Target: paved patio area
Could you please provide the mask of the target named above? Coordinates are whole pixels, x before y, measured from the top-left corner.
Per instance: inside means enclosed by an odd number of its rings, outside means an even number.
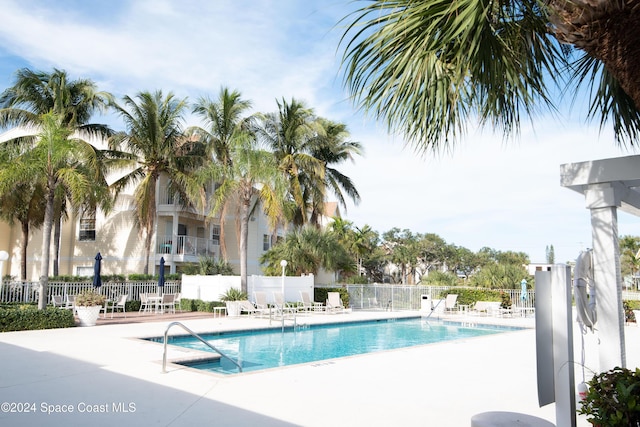
[[[85,424],[93,426],[134,425],[185,426],[204,425],[227,426],[469,426],[473,414],[489,411],[507,411],[527,414],[555,421],[555,405],[539,408],[537,402],[535,348],[535,333],[532,329],[338,359],[272,370],[228,376],[203,373],[171,364],[167,373],[161,373],[162,345],[136,339],[145,336],[161,336],[173,318],[157,316],[134,323],[111,322],[95,327],[7,333],[0,334],[0,424],[15,426],[64,426]],[[203,318],[181,318],[182,323],[197,332],[268,327],[269,319],[241,318],[215,318],[205,314]],[[298,319],[299,323],[315,323],[413,315],[418,313],[354,312],[346,314],[308,316]],[[626,326],[628,366],[640,366],[640,327]],[[597,345],[593,336],[587,336],[587,366],[597,367]],[[533,327],[533,319],[496,319],[496,321]],[[171,348],[168,360],[183,358],[190,354],[190,350]],[[579,358],[580,334],[575,334],[576,357]],[[491,318],[473,317],[465,320],[484,321]],[[581,371],[576,366],[576,378],[581,379]],[[586,420],[580,419],[578,426],[587,426]],[[171,333],[183,333],[179,328],[173,328]]]

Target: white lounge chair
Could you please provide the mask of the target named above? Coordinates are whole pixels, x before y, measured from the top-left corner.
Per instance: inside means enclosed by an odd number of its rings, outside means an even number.
[[[321,312],[325,309],[321,302],[316,302],[311,299],[309,292],[304,291],[300,291],[302,306],[299,306],[298,309],[299,311],[308,312]]]
[[[328,292],[327,295],[326,307],[327,312],[335,313],[340,312],[338,313],[344,312],[345,308],[340,297],[340,292]]]
[[[477,301],[474,305],[471,312],[474,314],[483,315],[498,315],[500,312],[500,307],[501,303],[493,301]]]
[[[273,292],[276,313],[283,316],[288,314],[292,314],[295,310],[295,308],[289,306],[286,302],[284,296],[282,292]]]
[[[258,309],[258,314],[262,316],[263,315],[268,316],[270,311],[269,304],[268,306],[266,294],[265,292],[256,292],[254,293],[255,303],[255,307],[257,311]]]
[[[248,300],[241,300],[243,301],[238,301],[238,303],[240,314],[245,313],[249,315],[254,315],[259,314],[259,310],[257,310],[253,303],[252,303]]]
[[[458,295],[456,294],[448,294],[445,300],[445,305],[444,309],[445,313],[452,313],[456,311],[457,311],[457,299]]]

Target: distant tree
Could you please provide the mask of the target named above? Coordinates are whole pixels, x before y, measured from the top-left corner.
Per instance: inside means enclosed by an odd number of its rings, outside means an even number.
[[[640,271],[640,237],[627,235],[620,238],[619,243],[621,255],[621,266],[623,275],[631,275],[633,278],[635,288],[638,289],[637,281],[637,277]]]
[[[470,285],[494,289],[520,289],[520,283],[526,272],[524,267],[514,264],[499,264],[496,263],[483,266],[481,269],[470,278]]]
[[[403,284],[414,282],[412,273],[417,265],[419,260],[419,253],[418,239],[410,230],[406,229],[401,230],[395,227],[390,230],[382,234],[383,245],[387,253],[388,258],[391,263],[398,267],[400,274],[399,281]]]
[[[550,245],[546,247],[546,260],[547,264],[554,264],[555,262],[555,257],[554,246],[552,245]]]
[[[525,266],[529,264],[529,257],[526,253],[522,252],[508,251],[498,251],[496,257],[496,262],[500,264],[511,264],[519,266]]]
[[[449,271],[455,274],[463,274],[466,279],[467,279],[477,270],[480,265],[479,257],[472,251],[464,247],[451,245],[454,255],[450,258]]]

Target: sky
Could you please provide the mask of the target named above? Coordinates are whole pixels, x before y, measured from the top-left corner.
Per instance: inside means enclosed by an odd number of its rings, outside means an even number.
[[[560,186],[560,164],[637,154],[616,146],[611,129],[586,122],[585,118],[561,103],[559,115],[541,115],[523,123],[520,135],[506,140],[489,129],[472,129],[449,151],[437,154],[418,154],[398,136],[391,136],[382,123],[378,123],[353,107],[344,88],[340,67],[342,51],[338,45],[346,23],[341,20],[360,5],[347,0],[112,0],[108,2],[97,0],[3,0],[0,30],[0,91],[14,84],[14,72],[23,67],[49,72],[56,68],[64,70],[73,78],[88,78],[117,97],[160,89],[195,102],[201,95],[215,98],[222,86],[241,91],[243,98],[252,100],[255,112],[276,112],[278,99],[301,99],[319,115],[348,125],[352,140],[362,143],[365,152],[351,163],[340,164],[337,169],[353,179],[362,201],[341,209],[342,216],[360,227],[367,225],[381,233],[396,227],[416,233],[435,233],[449,243],[476,251],[483,247],[527,253],[532,262],[546,263],[546,247],[553,245],[556,262],[574,261],[581,250],[591,247],[590,217],[583,196]],[[637,218],[619,211],[619,234],[640,236],[640,224]],[[114,115],[93,119],[117,127],[123,126]],[[195,117],[187,117],[188,126],[199,124]],[[585,110],[579,104],[573,110]]]

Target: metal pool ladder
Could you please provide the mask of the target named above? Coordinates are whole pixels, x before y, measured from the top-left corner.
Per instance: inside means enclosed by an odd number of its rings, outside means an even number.
[[[166,374],[166,366],[167,344],[168,332],[170,328],[176,325],[181,327],[191,335],[216,352],[222,357],[232,362],[238,368],[239,372],[242,372],[242,368],[239,363],[229,357],[201,337],[190,329],[180,322],[174,321],[169,324],[166,329],[164,333],[163,352],[163,357],[162,372]]]

